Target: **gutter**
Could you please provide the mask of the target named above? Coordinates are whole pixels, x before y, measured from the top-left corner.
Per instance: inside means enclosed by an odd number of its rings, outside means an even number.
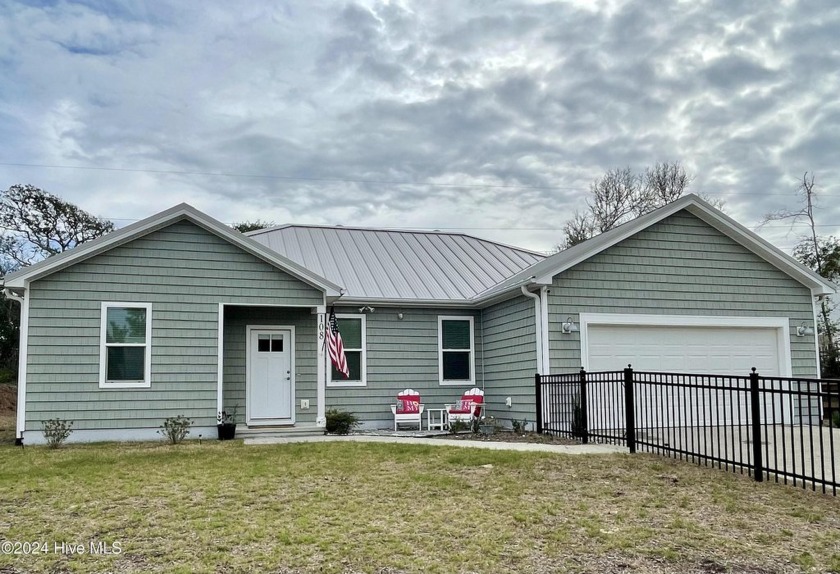
[[[543,366],[543,349],[542,306],[541,296],[530,292],[525,284],[520,287],[522,294],[534,300],[534,310],[536,341],[536,349],[537,371],[541,374],[545,373]]]

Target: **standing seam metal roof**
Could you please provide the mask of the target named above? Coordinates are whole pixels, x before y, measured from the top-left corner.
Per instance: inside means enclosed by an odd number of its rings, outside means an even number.
[[[392,300],[411,299],[450,301],[466,301],[545,258],[542,254],[458,233],[428,232],[342,227],[286,225],[247,233],[249,237],[310,270],[345,288],[347,297]]]

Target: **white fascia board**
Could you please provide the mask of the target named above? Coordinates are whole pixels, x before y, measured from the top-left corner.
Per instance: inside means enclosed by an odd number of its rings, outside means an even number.
[[[519,283],[504,290],[494,293],[487,297],[467,299],[405,299],[391,298],[387,299],[366,297],[342,297],[328,298],[327,305],[347,306],[364,305],[387,307],[421,308],[446,308],[475,309],[484,308],[490,305],[520,296],[520,286],[525,283]]]
[[[836,293],[838,289],[836,285],[818,275],[756,234],[693,194],[689,194],[665,206],[591,239],[555,256],[534,265],[542,268],[535,273],[535,283],[540,284],[551,284],[554,276],[580,263],[680,211],[685,210],[694,215],[794,279],[820,294],[825,295]],[[556,264],[551,266],[551,259],[556,257]]]
[[[695,196],[689,195],[645,215],[641,216],[614,229],[581,243],[577,253],[571,251],[572,256],[568,257],[571,250],[575,250],[575,246],[556,255],[559,261],[553,266],[548,266],[535,275],[535,282],[541,284],[552,285],[554,276],[584,261],[685,208]]]
[[[770,263],[783,272],[807,286],[817,295],[829,295],[837,292],[838,287],[828,280],[822,277],[773,245],[728,216],[706,204],[696,202],[686,207],[686,210]]]
[[[187,204],[183,203],[145,219],[122,228],[102,237],[8,275],[5,280],[5,286],[9,288],[23,288],[25,281],[33,281],[65,268],[77,262],[105,252],[111,249],[168,226],[181,220],[187,220],[224,239],[257,257],[332,296],[339,296],[342,288],[311,272],[253,240],[231,229],[222,223],[210,217]]]

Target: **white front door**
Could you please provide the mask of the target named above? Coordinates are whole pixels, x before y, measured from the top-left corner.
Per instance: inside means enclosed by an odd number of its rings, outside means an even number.
[[[293,332],[292,328],[272,327],[249,327],[247,329],[246,410],[246,423],[250,426],[288,424],[294,424],[294,413]]]

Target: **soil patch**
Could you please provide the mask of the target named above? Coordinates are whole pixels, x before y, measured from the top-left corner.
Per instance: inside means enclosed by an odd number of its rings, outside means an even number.
[[[17,394],[17,387],[12,385],[0,384],[0,414],[10,412],[14,412],[16,408]]]

